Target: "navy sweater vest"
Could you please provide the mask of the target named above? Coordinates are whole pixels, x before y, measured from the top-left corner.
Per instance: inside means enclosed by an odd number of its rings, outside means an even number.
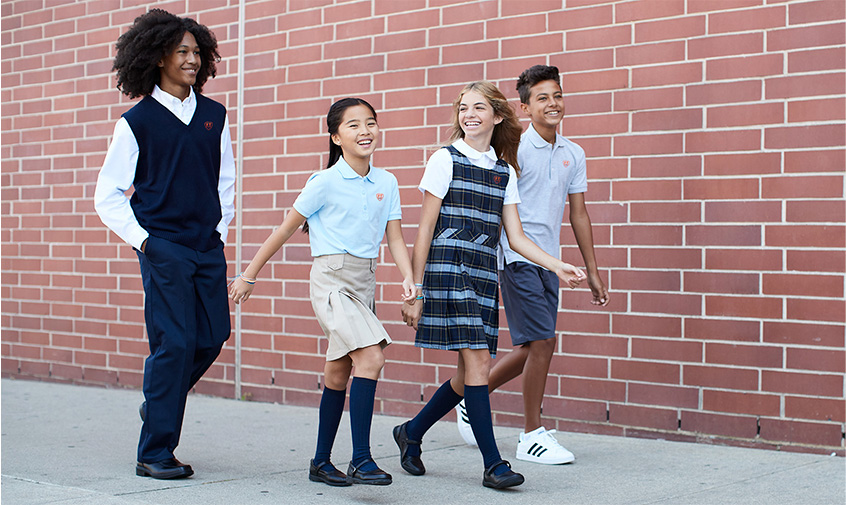
[[[220,235],[216,229],[221,219],[221,213],[218,184],[220,174],[221,136],[225,121],[226,110],[221,104],[196,93],[197,107],[188,126],[151,96],[147,96],[123,115],[133,132],[139,147],[133,194],[129,202],[139,223],[151,235],[184,245],[198,251],[207,251],[221,244]]]

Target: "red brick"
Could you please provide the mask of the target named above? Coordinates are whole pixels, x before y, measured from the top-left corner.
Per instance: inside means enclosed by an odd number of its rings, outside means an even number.
[[[780,30],[773,30],[768,32],[767,41],[767,51],[780,51],[801,48],[840,45],[846,43],[846,26],[842,23],[831,23],[829,24],[815,25],[810,27],[788,28]]]
[[[782,420],[763,418],[760,422],[760,438],[766,440],[774,440],[808,444],[833,446],[838,447],[842,446],[842,429],[840,424],[834,424],[803,422],[791,420]]]
[[[758,390],[758,371],[752,369],[730,368],[722,368],[714,366],[703,366],[684,364],[682,372],[683,380],[683,384],[686,385],[738,390]]]
[[[683,41],[673,41],[660,43],[641,45],[635,45],[620,47],[616,48],[616,64],[621,67],[626,66],[642,65],[678,61],[685,61],[685,45]]]
[[[777,128],[766,128],[765,133],[765,149],[782,149],[816,147],[841,146],[846,135],[846,128],[843,124],[835,125],[801,126]]]
[[[822,95],[834,95],[841,94],[846,84],[845,73],[833,73],[809,75],[794,75],[783,77],[774,77],[765,79],[765,97],[769,100],[799,98]]]
[[[639,426],[665,430],[675,430],[678,426],[678,419],[676,410],[663,409],[615,404],[611,404],[609,408],[609,422],[616,424],[621,424],[629,426]]]
[[[842,396],[843,380],[843,375],[820,374],[772,371],[763,370],[762,375],[762,390],[781,393],[834,397],[835,398]]]
[[[640,312],[662,314],[693,315],[701,315],[702,298],[701,295],[652,293],[631,293],[631,307],[633,311]]]
[[[803,226],[791,225],[767,225],[765,229],[765,245],[773,247],[795,247],[806,248],[811,246],[816,247],[844,247],[844,226],[818,225],[814,226],[810,225]]]
[[[686,318],[684,324],[684,339],[758,342],[760,337],[760,323],[751,321],[743,321],[723,319],[708,319]]]
[[[684,90],[680,87],[675,87],[671,88],[636,90],[614,91],[614,110],[622,111],[627,110],[639,110],[663,108],[675,108],[682,107],[684,103]]]
[[[676,39],[686,39],[698,36],[705,35],[705,30],[706,20],[705,16],[692,16],[688,17],[678,18],[668,20],[650,21],[641,22],[635,24],[635,42],[639,44],[646,42],[652,42],[661,40]]]
[[[775,346],[763,346],[759,344],[751,345],[714,343],[710,342],[705,344],[705,363],[711,363],[760,368],[782,368],[783,364],[782,348]]]
[[[812,321],[826,321],[837,323],[846,320],[846,307],[842,300],[796,299],[787,298],[787,318],[790,319]]]
[[[779,344],[787,344],[808,345],[843,348],[844,343],[844,326],[840,324],[825,324],[821,322],[806,323],[781,321],[783,322],[764,322],[763,331],[763,341]]]
[[[795,348],[787,348],[787,368],[814,371],[844,373],[846,370],[846,355],[844,351]]]
[[[846,99],[842,98],[828,99],[795,101],[788,102],[787,114],[789,122],[800,122],[819,121],[842,120],[846,119]]]
[[[786,10],[784,6],[771,6],[751,9],[709,14],[708,33],[721,33],[747,31],[764,31],[785,26]]]
[[[774,250],[746,249],[729,249],[721,248],[719,249],[708,249],[705,254],[705,265],[707,269],[714,270],[738,270],[769,271],[782,269],[782,252]]]
[[[702,412],[682,411],[680,429],[686,431],[733,437],[751,438],[755,438],[757,431],[757,421],[755,417],[745,416],[734,416],[708,413]]]
[[[679,223],[700,221],[700,204],[692,202],[679,202],[636,203],[631,203],[631,216],[630,220],[632,223],[651,222],[679,222]]]
[[[600,49],[598,50],[574,51],[567,51],[557,54],[550,54],[549,59],[550,65],[556,66],[565,73],[565,78],[568,73],[590,70],[614,68],[614,49]]]
[[[763,275],[763,293],[768,294],[794,296],[808,296],[832,298],[843,298],[843,276],[812,275],[802,274],[779,274],[771,273]]]
[[[693,109],[684,109],[676,110],[635,112],[632,116],[632,131],[662,131],[686,129],[695,129],[703,127],[703,113],[702,109],[697,108]]]
[[[657,154],[676,154],[682,152],[683,135],[679,133],[672,133],[668,134],[630,135],[616,137],[614,145],[614,156],[620,156],[654,155]]]
[[[706,272],[685,272],[684,281],[684,291],[691,293],[719,293],[742,294],[759,294],[760,290],[759,274],[753,274]]]
[[[566,46],[568,50],[580,50],[607,47],[623,46],[631,43],[631,28],[628,24],[608,27],[568,31],[566,33]]]
[[[554,355],[550,365],[550,373],[557,375],[566,375],[580,377],[608,378],[608,360],[604,358],[592,358],[569,356]]]
[[[779,103],[769,103],[765,104],[758,104],[707,108],[708,128],[761,125],[766,124],[780,124],[784,122],[784,118],[783,105]]]
[[[702,159],[700,155],[692,155],[690,156],[668,156],[649,158],[651,157],[640,157],[631,159],[631,177],[675,177],[696,176],[701,175]]]
[[[786,173],[813,172],[842,172],[844,166],[846,166],[846,150],[840,149],[829,149],[831,150],[813,151],[788,151],[784,153],[784,169]],[[808,159],[813,159],[815,163],[808,163]]]
[[[652,269],[659,268],[690,269],[697,269],[701,267],[702,261],[702,250],[698,248],[694,249],[668,248],[639,248],[631,249],[630,255],[631,257],[631,267]]]
[[[761,132],[757,130],[727,130],[723,131],[689,132],[685,134],[685,144],[687,152],[753,151],[761,149]]]
[[[629,383],[628,400],[631,403],[686,408],[697,408],[699,403],[699,392],[698,388],[691,388],[635,383]]]
[[[738,154],[706,154],[704,158],[704,175],[709,176],[713,176],[761,174],[776,174],[781,172],[781,153],[740,153]]]
[[[705,222],[782,222],[782,216],[781,203],[765,201],[763,202],[707,202],[705,205]]]
[[[801,397],[785,396],[785,417],[791,418],[808,419],[826,421],[844,422],[846,419],[846,400],[841,399],[837,400],[818,398]]]
[[[787,253],[787,269],[793,271],[818,272],[842,272],[844,263],[846,265],[846,252],[842,251],[819,251],[789,250]]]
[[[615,356],[627,356],[628,339],[605,336],[598,337],[596,336],[589,336],[569,334],[561,339],[561,352],[565,354],[584,355]]]
[[[706,61],[706,80],[736,79],[744,78],[770,76],[783,74],[783,70],[784,66],[783,62],[784,58],[782,54],[766,54],[762,55],[737,57],[735,58],[726,58],[710,59]]]
[[[683,190],[684,200],[690,200],[751,199],[758,198],[759,194],[759,182],[755,179],[689,179],[684,181]]]
[[[646,19],[653,19],[665,17],[677,16],[685,13],[685,2],[682,0],[668,0],[660,2],[654,2],[647,0],[634,0],[615,4],[615,22],[621,23]]]
[[[716,316],[750,318],[775,319],[781,318],[783,310],[783,304],[782,299],[758,297],[753,298],[747,297],[743,298],[722,296],[705,296],[705,313],[709,316]]]
[[[574,29],[608,25],[613,23],[613,5],[597,5],[593,6],[589,4],[587,8],[574,8],[568,3],[567,9],[552,9],[547,13],[549,30],[552,31],[569,31]]]
[[[632,87],[641,87],[662,86],[676,84],[685,84],[701,82],[703,73],[703,65],[697,61],[690,63],[683,63],[659,66],[654,66],[632,69]]]
[[[686,241],[687,245],[711,245],[734,246],[756,246],[761,245],[761,227],[750,225],[691,225],[686,228]]]
[[[677,246],[682,245],[682,227],[678,226],[655,226],[657,225],[643,226],[629,225],[614,228],[614,245],[658,245]]]
[[[679,272],[636,271],[628,270],[615,270],[611,272],[610,282],[615,290],[628,291],[678,291],[680,287],[680,276]]]
[[[688,59],[694,59],[711,58],[725,56],[730,56],[753,53],[762,53],[764,48],[763,32],[752,33],[735,35],[713,36],[698,38],[693,38],[688,41]]]
[[[562,393],[567,397],[576,398],[595,399],[620,402],[625,400],[626,383],[619,381],[599,380],[576,378],[561,377],[560,380]]]
[[[793,51],[788,53],[788,73],[794,73],[818,71],[839,70],[843,69],[846,62],[846,48],[840,47],[834,48],[815,49],[804,51]]]
[[[530,3],[510,2],[503,2],[501,5],[501,16],[513,16],[525,14],[533,12],[545,12],[560,9],[561,5],[560,0],[538,0]],[[481,2],[484,4],[488,4],[490,2]]]
[[[702,406],[703,410],[740,414],[750,414],[758,416],[778,416],[780,412],[780,396],[751,393],[740,393],[725,391],[709,390],[707,389],[702,392],[703,398],[703,402]]]
[[[759,81],[738,81],[736,82],[693,84],[686,86],[686,100],[685,105],[689,106],[704,105],[711,105],[721,103],[754,102],[760,100],[762,96],[761,91],[761,86]]]

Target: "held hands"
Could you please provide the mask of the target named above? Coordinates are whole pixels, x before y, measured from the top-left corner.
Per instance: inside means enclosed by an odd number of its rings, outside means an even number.
[[[423,305],[422,300],[422,285],[415,285],[411,280],[412,292],[411,290],[412,295],[403,297],[404,302],[401,309],[404,322],[409,326],[412,326],[416,331],[418,322],[421,317]],[[416,303],[419,298],[421,303]]]
[[[401,297],[402,301],[410,304],[414,304],[417,293],[413,279],[409,277],[404,279],[402,283],[403,290],[403,294]]]
[[[233,300],[237,304],[248,299],[254,288],[254,282],[251,284],[247,282],[240,275],[231,282],[229,292],[229,298]]]
[[[581,282],[587,278],[586,274],[580,269],[570,264],[563,262],[561,262],[558,269],[555,272],[561,280],[565,282],[571,289],[573,289],[579,286]]]

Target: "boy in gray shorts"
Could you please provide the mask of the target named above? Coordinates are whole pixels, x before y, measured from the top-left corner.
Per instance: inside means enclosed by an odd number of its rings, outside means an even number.
[[[522,109],[531,119],[531,124],[521,137],[517,160],[523,172],[517,183],[522,200],[518,208],[525,234],[546,252],[555,257],[560,255],[560,232],[566,197],[570,204],[570,222],[585,264],[594,305],[606,306],[609,301],[607,290],[599,274],[595,256],[590,218],[586,209],[584,193],[587,189],[584,149],[556,132],[563,116],[564,106],[558,67],[537,65],[523,72],[518,79],[517,87]],[[542,401],[551,359],[556,349],[555,328],[557,316],[559,283],[555,274],[529,261],[510,249],[507,239],[503,233],[500,243],[504,263],[500,265],[500,285],[514,350],[497,360],[490,373],[489,392],[523,374],[523,388],[525,432],[519,436],[516,459],[545,464],[562,464],[574,461],[574,455],[559,444],[553,435],[556,430],[545,430],[540,421]],[[457,406],[459,431],[467,444],[476,445],[462,402]]]

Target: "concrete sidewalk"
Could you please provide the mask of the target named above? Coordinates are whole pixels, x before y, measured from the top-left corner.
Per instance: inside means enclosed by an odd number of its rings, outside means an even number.
[[[164,504],[234,505],[271,504],[535,504],[763,504],[818,505],[843,504],[846,499],[846,463],[844,458],[717,446],[568,433],[558,433],[559,441],[577,455],[575,464],[548,467],[514,459],[518,429],[495,428],[501,453],[526,477],[526,484],[508,491],[490,490],[481,486],[482,466],[478,450],[464,446],[453,423],[441,421],[426,435],[423,458],[429,473],[417,478],[402,471],[390,429],[404,419],[377,415],[373,421],[372,454],[382,468],[394,475],[393,485],[382,487],[358,485],[338,489],[307,480],[307,464],[314,451],[317,409],[191,395],[177,457],[193,466],[196,476],[186,480],[162,481],[134,476],[136,446],[140,425],[137,408],[142,398],[140,391],[100,388],[4,379],[2,385],[2,505],[35,504],[89,505]],[[348,417],[345,413],[333,453],[335,465],[345,471],[351,451]]]

